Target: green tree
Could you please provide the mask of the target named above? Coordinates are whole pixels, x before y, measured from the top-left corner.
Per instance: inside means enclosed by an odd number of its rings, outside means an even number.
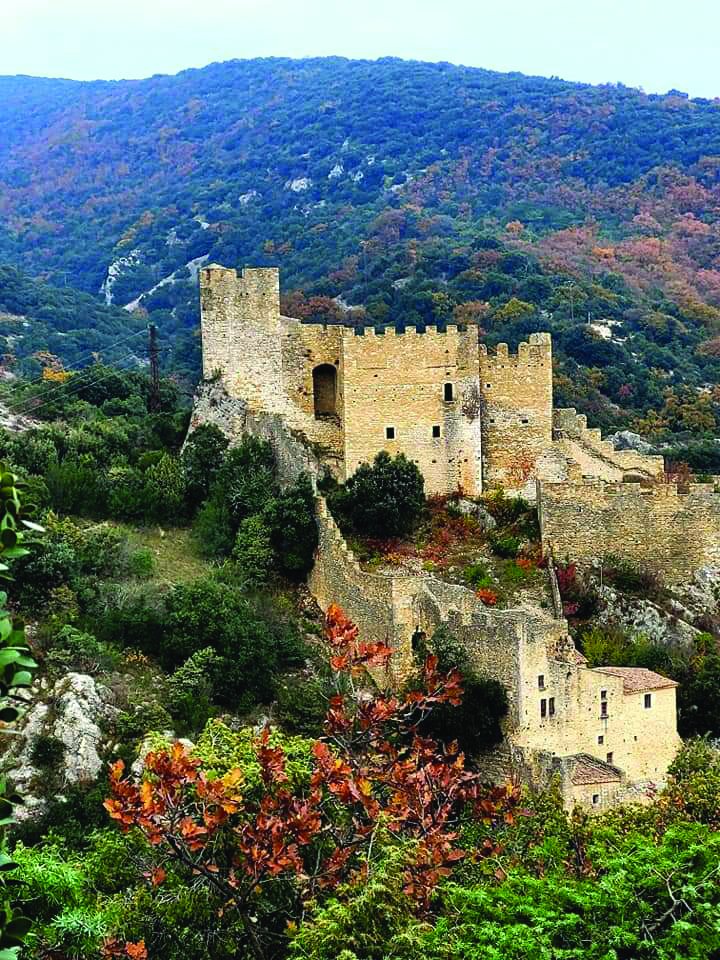
[[[185,475],[188,502],[193,512],[208,497],[218,472],[223,462],[229,441],[220,429],[215,424],[205,423],[195,428],[189,435],[182,452],[182,462]]]
[[[423,477],[418,467],[403,454],[397,454],[393,459],[387,451],[381,451],[376,456],[372,465],[362,463],[347,482],[340,495],[341,507],[358,533],[371,537],[382,538],[400,536],[409,532],[420,517],[425,502]]]

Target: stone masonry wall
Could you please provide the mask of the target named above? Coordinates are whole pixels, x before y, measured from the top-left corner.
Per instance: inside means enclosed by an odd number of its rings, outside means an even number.
[[[529,336],[529,342],[519,344],[517,354],[509,354],[507,344],[498,344],[495,355],[488,355],[486,346],[480,346],[479,365],[482,406],[483,475],[486,485],[499,486],[534,497],[535,464],[552,443],[552,348],[549,333],[536,333]]]
[[[610,481],[621,481],[629,477],[637,479],[654,477],[664,472],[664,457],[649,455],[630,450],[616,450],[611,442],[602,440],[600,429],[587,428],[587,417],[577,414],[574,408],[561,408],[553,411],[553,446],[568,459],[577,463],[582,475]]]
[[[612,554],[659,573],[668,584],[684,583],[699,568],[720,562],[720,491],[712,484],[691,484],[688,493],[679,493],[675,484],[607,483],[577,478],[563,483],[540,482],[538,501],[543,549],[551,548],[559,561],[566,557],[586,564]]]
[[[279,273],[277,268],[244,269],[239,277],[237,271],[212,264],[199,271],[203,365],[203,375],[207,380],[220,370],[229,393],[246,401],[250,409],[270,412],[287,413],[287,403],[283,393],[281,347],[282,343],[279,301]]]
[[[478,395],[478,349],[475,331],[449,327],[445,333],[430,327],[423,334],[410,327],[403,334],[389,328],[382,335],[369,328],[362,337],[349,330],[344,330],[344,417],[346,472],[350,475],[361,462],[371,462],[378,451],[384,449],[393,454],[401,452],[417,463],[425,479],[426,491],[436,493],[449,493],[461,486],[470,496],[481,493],[481,433],[478,412],[470,401]]]

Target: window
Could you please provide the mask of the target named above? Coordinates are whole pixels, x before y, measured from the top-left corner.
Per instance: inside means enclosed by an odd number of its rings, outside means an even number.
[[[544,675],[539,675],[538,678],[538,687],[541,691],[545,689],[545,680]]]
[[[600,694],[601,700],[607,700],[607,690],[601,690]]]
[[[649,692],[644,695],[644,708],[647,708],[645,709],[651,708],[652,704],[652,696]]]
[[[608,705],[607,701],[602,701],[601,704],[601,715],[600,713],[601,718],[608,718]]]
[[[453,400],[453,383],[444,383],[444,398],[445,402]]]
[[[312,370],[314,411],[315,417],[319,418],[336,415],[336,383],[337,375],[336,368],[330,364],[322,364]]]
[[[543,698],[540,703],[540,712],[541,718],[545,718],[547,715],[547,700]]]
[[[432,434],[433,438],[438,438],[441,436],[441,432],[440,427],[439,425],[433,425],[432,430]]]
[[[521,418],[521,423],[524,424],[528,424],[529,422],[528,418]]]
[[[599,735],[597,739],[598,745],[603,745],[604,743],[604,737],[603,735]]]
[[[592,799],[592,801],[593,805],[597,805],[599,802],[599,794],[593,794]]]
[[[394,439],[395,437],[395,428],[391,426],[387,426],[389,427],[386,427],[386,439]]]
[[[613,763],[613,754],[612,752],[608,752],[606,756],[606,761],[609,765]]]
[[[549,698],[549,705],[548,703],[549,711],[549,715],[554,717],[555,713],[555,699],[556,698],[553,697]]]
[[[486,383],[485,385],[486,389],[490,389],[491,387],[491,383]]]

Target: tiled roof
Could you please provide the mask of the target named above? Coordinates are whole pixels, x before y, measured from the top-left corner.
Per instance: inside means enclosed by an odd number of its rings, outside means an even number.
[[[645,668],[621,667],[596,667],[593,671],[608,675],[623,678],[623,692],[627,694],[678,686],[677,682]]]
[[[587,754],[579,754],[572,758],[573,764],[570,776],[571,782],[575,785],[616,782],[620,782],[621,774],[616,768]]]

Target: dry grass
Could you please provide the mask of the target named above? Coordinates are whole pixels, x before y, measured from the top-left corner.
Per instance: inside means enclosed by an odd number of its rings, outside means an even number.
[[[185,528],[171,528],[165,529],[156,526],[149,528],[124,528],[131,546],[136,549],[148,549],[155,559],[155,568],[152,578],[155,582],[165,585],[190,582],[206,575],[210,568],[208,562],[200,556],[189,529]]]

